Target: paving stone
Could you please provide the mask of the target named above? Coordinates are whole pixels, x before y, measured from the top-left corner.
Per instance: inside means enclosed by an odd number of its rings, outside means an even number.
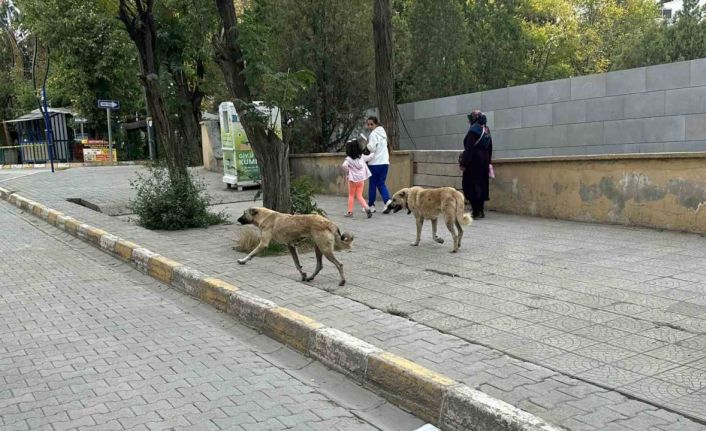
[[[3,322],[9,324],[18,343],[28,342],[22,356],[0,349],[0,363],[15,364],[33,384],[15,396],[10,391],[1,398],[2,429],[102,429],[170,429],[199,423],[215,430],[213,419],[222,419],[224,412],[217,407],[235,407],[251,399],[253,424],[269,429],[280,428],[279,416],[295,425],[313,416],[303,407],[312,392],[323,402],[316,404],[318,417],[339,419],[341,424],[357,430],[376,429],[372,425],[353,418],[352,414],[276,365],[264,353],[229,333],[224,324],[229,318],[221,316],[207,308],[204,314],[162,297],[163,286],[149,279],[145,282],[134,277],[135,271],[119,272],[101,262],[102,254],[96,260],[85,252],[27,225],[6,203],[0,203],[0,255],[27,247],[32,253],[14,252],[11,266],[0,269],[0,280],[6,276],[28,279],[30,273],[43,284],[28,284],[19,296],[3,283],[0,287],[0,314]],[[239,383],[236,391],[220,390],[221,399],[209,406],[220,413],[201,412],[194,404],[209,400],[203,394],[215,393],[215,384]],[[269,404],[278,394],[278,387],[287,396],[289,407],[274,408]],[[57,336],[39,338],[37,329],[70,336],[65,340]],[[87,397],[84,405],[78,398],[92,392],[95,398]],[[30,296],[33,307],[22,306]],[[97,340],[106,340],[102,347]],[[258,391],[267,386],[267,393]]]
[[[118,207],[130,199],[129,178],[136,168],[72,169],[53,176],[38,174],[5,182],[13,189],[82,220],[213,275],[356,336],[474,385],[491,384],[498,376],[488,373],[489,367],[506,376],[515,366],[533,362],[550,372],[565,372],[564,380],[577,384],[546,391],[548,400],[559,392],[576,396],[579,403],[572,407],[591,414],[591,395],[606,390],[571,378],[581,373],[610,366],[637,374],[667,371],[668,364],[699,364],[697,344],[673,345],[684,332],[668,334],[658,332],[659,328],[678,327],[698,333],[706,331],[706,320],[698,317],[699,308],[686,305],[700,280],[675,278],[674,274],[698,273],[698,265],[690,267],[684,257],[664,261],[664,257],[679,254],[703,259],[704,239],[676,234],[493,214],[473,227],[476,236],[490,238],[491,252],[480,254],[468,249],[453,257],[439,254],[437,244],[424,244],[412,251],[401,238],[413,235],[414,226],[400,216],[345,220],[337,216],[340,198],[318,197],[318,201],[338,224],[358,234],[354,250],[341,256],[349,273],[349,287],[323,291],[335,283],[336,272],[327,265],[314,283],[304,284],[297,282],[289,256],[257,258],[244,267],[233,266],[232,240],[239,227],[230,225],[183,232],[149,232],[119,217],[111,217],[65,201],[66,197],[80,196]],[[595,382],[636,397],[651,409],[663,405],[692,414],[694,401],[676,389],[665,397],[654,381],[638,381],[622,387],[612,382]],[[218,174],[205,173],[209,189],[220,200],[231,203],[221,207],[235,217],[252,203],[252,196],[224,190]],[[163,393],[145,389],[144,403],[183,399],[186,386]],[[119,395],[125,397],[141,389],[135,381],[125,380],[133,385],[94,389],[97,396]],[[468,340],[481,343],[466,359],[450,352],[441,340],[453,339],[460,346],[473,346]],[[654,345],[638,337],[628,345],[609,345],[609,341],[632,334],[670,344],[650,351],[640,350]],[[15,285],[47,282],[42,278],[0,271],[0,277]],[[412,321],[398,317],[384,318],[386,306],[406,302]],[[194,356],[204,345],[190,351],[173,345],[157,358],[168,362],[173,355]],[[527,385],[515,386],[508,376],[506,400],[522,400]],[[55,236],[91,257],[95,250],[80,241],[59,233]],[[128,330],[154,324],[140,312],[120,330]],[[76,272],[66,271],[55,277],[57,284],[69,289]],[[532,385],[545,371],[536,371],[519,376]],[[253,382],[252,388],[282,387],[280,381]],[[209,384],[211,397],[217,389],[212,382],[191,376],[193,384]],[[561,420],[581,430],[585,425],[571,416]],[[302,262],[306,268],[314,265],[312,254],[301,254]],[[128,359],[136,366],[151,366],[137,356]],[[655,359],[642,368],[633,357]],[[76,349],[66,342],[59,351],[74,354]],[[149,278],[135,276],[137,286],[151,283]],[[382,273],[368,276],[371,265],[379,265]],[[427,271],[432,269],[465,277],[451,277]],[[98,282],[102,277],[86,274],[86,282]],[[498,362],[479,358],[502,358],[505,353],[514,356]],[[219,376],[237,371],[231,367],[219,371]],[[534,403],[540,416],[550,411]],[[179,294],[173,300],[185,305],[185,299]],[[125,275],[121,266],[112,266],[117,273]],[[565,350],[575,344],[577,348],[572,354]],[[108,199],[103,192],[109,187],[112,193]],[[134,345],[141,355],[150,353]],[[551,338],[552,344],[543,343],[542,338]],[[122,357],[113,350],[112,360]],[[688,283],[667,281],[671,277]],[[646,284],[661,277],[664,281]],[[115,262],[105,254],[104,261]]]

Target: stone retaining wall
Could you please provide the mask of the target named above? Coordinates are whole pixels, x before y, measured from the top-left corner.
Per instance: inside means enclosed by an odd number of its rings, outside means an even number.
[[[489,209],[507,213],[601,223],[610,223],[658,228],[706,234],[706,152],[700,153],[650,154],[502,159],[494,161],[496,177],[491,183]],[[461,190],[461,174],[457,162],[459,151],[402,151],[393,153],[390,173],[387,184],[391,192],[413,185],[428,187],[452,186]],[[323,193],[347,197],[347,186],[340,165],[345,156],[340,154],[291,155],[290,164],[294,178],[307,174],[323,187]]]
[[[494,162],[496,177],[491,183],[489,208],[508,213],[593,222],[611,223],[676,230],[706,234],[706,153],[619,155],[498,160]],[[413,153],[415,173],[413,179],[415,185],[431,187],[449,186],[461,188],[461,174],[457,165],[458,151],[421,151]]]
[[[314,154],[295,154],[290,156],[290,166],[293,177],[308,176],[323,188],[322,193],[344,196],[348,196],[347,183],[341,165],[346,157],[344,153],[318,153]],[[405,151],[397,151],[390,155],[391,165],[386,183],[391,193],[401,188],[406,187],[412,184],[413,169],[411,152]],[[367,198],[367,183],[363,193]],[[378,200],[381,199],[378,193]]]

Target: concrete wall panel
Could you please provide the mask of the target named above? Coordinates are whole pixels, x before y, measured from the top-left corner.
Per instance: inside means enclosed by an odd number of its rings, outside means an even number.
[[[510,87],[508,90],[508,102],[510,107],[519,107],[535,105],[538,103],[538,88],[537,84],[531,84],[514,87]]]
[[[690,115],[686,116],[685,123],[685,140],[689,141],[694,140],[706,140],[706,114],[698,114],[696,115]]]
[[[481,93],[473,93],[471,94],[466,94],[458,96],[456,101],[457,103],[456,110],[456,114],[462,114],[466,115],[474,110],[481,109],[482,100]]]
[[[692,60],[690,66],[690,86],[694,87],[699,86],[706,86],[706,59],[700,59],[696,60]]]
[[[571,100],[571,83],[570,79],[563,79],[552,81],[539,83],[537,84],[538,92],[538,99],[537,103],[541,104],[546,103],[554,103],[567,101]]]
[[[528,106],[522,108],[522,127],[527,127],[548,126],[552,124],[553,114],[552,104],[544,104],[542,105]]]
[[[604,144],[609,145],[622,144],[639,143],[643,141],[644,124],[646,120],[639,119],[641,120],[630,120],[610,121],[604,123],[605,133],[605,137]]]
[[[645,68],[639,68],[635,69],[632,69],[606,73],[606,95],[621,95],[633,93],[637,93],[646,91],[646,73]]]
[[[690,86],[690,70],[691,66],[690,62],[680,62],[678,63],[673,63],[653,66],[646,68],[647,82],[647,91],[664,90],[671,89],[686,88]]]
[[[600,75],[593,75],[571,78],[571,99],[576,100],[602,97],[606,97],[606,74]]]
[[[595,122],[593,123],[571,124],[567,126],[567,146],[600,146],[604,144],[605,139],[604,122]]]
[[[587,105],[586,101],[578,100],[580,101],[561,102],[553,104],[553,124],[557,125],[566,124],[579,123],[586,122],[587,114]]]
[[[504,109],[509,108],[509,93],[507,88],[503,88],[501,89],[492,90],[481,93],[481,109],[484,111],[492,111],[500,109]]]
[[[633,94],[625,96],[624,101],[624,118],[628,119],[652,117],[656,117],[665,115],[665,91],[656,91],[658,92],[653,92]]]
[[[587,110],[586,120],[590,122],[610,120],[618,120],[624,118],[624,113],[625,97],[620,96],[587,100],[589,101],[586,102]]]
[[[673,141],[681,141],[685,139],[685,116],[675,116],[673,117],[664,117],[648,119],[644,122],[643,138],[642,142],[647,143]]]
[[[496,110],[494,117],[494,125],[496,129],[509,129],[518,128],[522,127],[522,108],[513,108],[511,109]]]
[[[669,90],[666,92],[665,115],[692,114],[702,113],[706,112],[706,86],[674,90]]]

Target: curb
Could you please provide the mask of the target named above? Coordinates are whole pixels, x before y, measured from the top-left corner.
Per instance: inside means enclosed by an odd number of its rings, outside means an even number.
[[[245,325],[256,329],[344,374],[358,383],[380,394],[390,402],[447,431],[475,430],[480,431],[558,431],[563,430],[535,416],[404,358],[383,350],[337,329],[331,328],[293,310],[279,306],[273,302],[242,290],[222,280],[209,276],[112,234],[79,221],[8,190],[0,187],[0,197],[19,208],[36,216],[64,231],[134,266],[141,271],[232,316]]]

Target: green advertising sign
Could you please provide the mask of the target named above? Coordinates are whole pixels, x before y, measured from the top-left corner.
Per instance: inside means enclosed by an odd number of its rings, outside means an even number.
[[[242,124],[239,121],[235,123],[235,142],[236,166],[239,183],[246,182],[259,182],[261,178],[259,168],[254,154],[248,140]]]

